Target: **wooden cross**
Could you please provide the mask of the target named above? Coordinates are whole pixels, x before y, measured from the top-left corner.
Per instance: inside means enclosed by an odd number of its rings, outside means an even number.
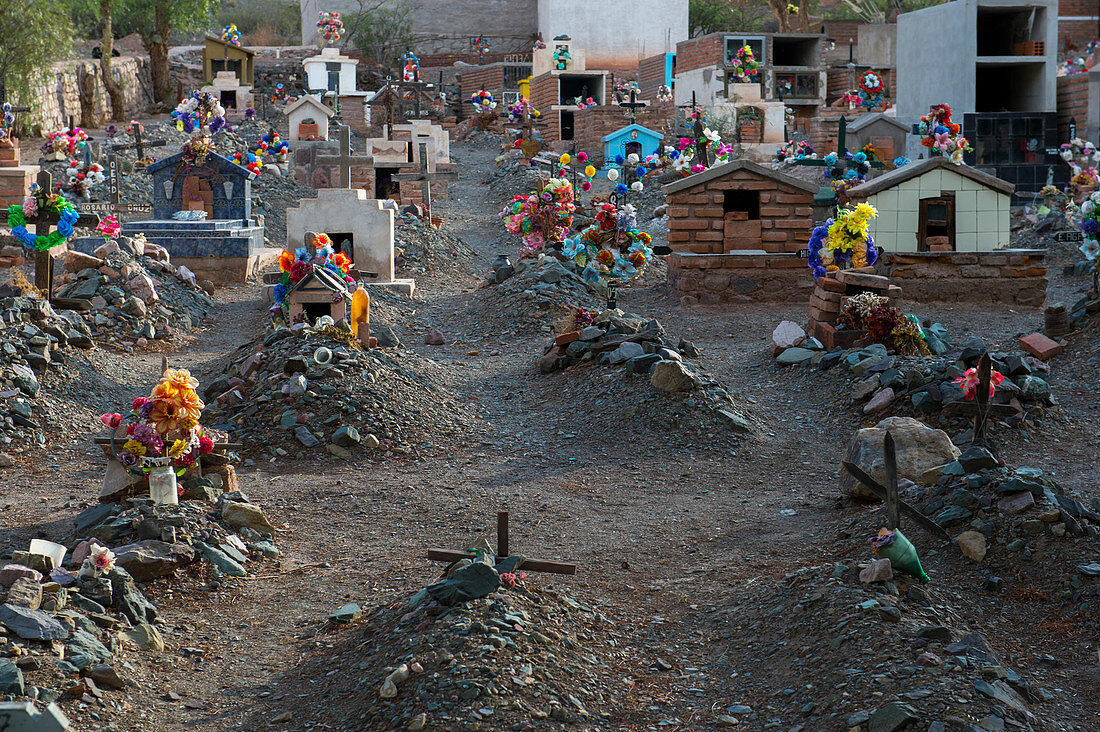
[[[146,141],[142,139],[142,131],[140,126],[133,126],[133,134],[135,142],[126,144],[112,145],[112,152],[117,152],[136,148],[138,159],[139,166],[145,158],[145,147],[151,148],[162,147],[168,143],[164,140],[157,139]]]
[[[48,250],[39,250],[35,249],[35,287],[46,294],[48,301],[63,308],[80,309],[88,309],[87,301],[62,298],[55,298],[52,293],[53,279],[53,258]],[[39,209],[35,216],[26,218],[26,224],[35,226],[35,236],[49,234],[49,228],[60,221],[59,214]],[[74,224],[80,226],[97,227],[101,219],[96,214],[82,212]],[[52,192],[52,175],[47,171],[40,171],[37,176],[36,181],[42,190],[48,194]]]
[[[402,81],[397,84],[398,88],[403,89],[411,89],[415,108],[414,107],[415,118],[421,118],[421,91],[433,87],[430,83],[419,80],[419,69],[416,69],[415,81]],[[406,112],[406,119],[408,118]]]
[[[846,118],[842,115],[838,123],[837,152],[837,165],[847,170],[857,167],[857,163],[853,160],[849,160],[846,156],[847,151],[846,144]],[[815,202],[826,204],[835,204],[837,199],[835,189],[830,185],[828,186],[821,186],[818,193],[815,197]],[[810,158],[801,158],[793,164],[814,167],[824,167],[828,164],[824,159]],[[878,160],[868,161],[871,168],[885,168],[884,164]]]
[[[618,106],[627,109],[631,124],[636,124],[637,109],[648,107],[647,102],[640,102],[636,101],[636,90],[632,88],[630,91],[630,98],[629,102],[626,101],[620,102]],[[693,104],[694,102],[694,95],[693,97]]]
[[[520,570],[568,575],[576,575],[577,564],[526,558],[516,569]],[[502,560],[510,555],[509,538],[509,511],[500,511],[497,515],[497,548],[496,557],[497,561]],[[476,554],[472,550],[462,551],[455,551],[433,548],[428,548],[426,557],[431,561],[436,561],[453,563],[466,559],[475,558]]]
[[[973,429],[972,444],[984,442],[988,425],[989,418],[995,416],[1013,416],[1019,413],[1018,409],[1010,405],[990,404],[989,399],[992,368],[992,360],[988,353],[984,353],[979,362],[977,373],[979,381],[974,401],[960,401],[950,402],[944,405],[944,412],[972,415],[974,420]]]
[[[458,177],[458,172],[450,170],[429,172],[427,146],[427,142],[414,140],[413,144],[418,144],[420,157],[420,168],[419,172],[395,174],[391,176],[391,180],[402,181],[422,181],[423,200],[429,221],[432,216],[431,187],[431,181],[439,179],[454,179]]]
[[[152,206],[148,204],[125,204],[120,201],[121,164],[113,147],[107,157],[107,171],[108,203],[81,203],[77,206],[81,213],[113,215],[121,222],[124,217],[137,216],[148,216],[152,214]]]
[[[898,497],[897,474],[895,445],[891,433],[887,430],[884,440],[884,463],[887,485],[884,487],[853,463],[845,461],[841,464],[848,473],[884,501],[886,505],[888,528],[893,529],[900,528],[900,513],[904,513],[915,521],[920,526],[930,533],[944,541],[951,541],[950,535],[941,527],[914,507]]]
[[[343,124],[340,128],[340,150],[339,155],[318,155],[315,160],[315,164],[323,166],[339,166],[341,178],[340,188],[352,189],[351,180],[351,169],[353,165],[362,166],[373,166],[374,158],[370,155],[352,155],[350,143],[350,128]]]
[[[523,119],[520,129],[520,143],[519,147],[526,158],[532,158],[541,151],[542,146],[539,141],[534,139],[536,128],[543,127],[547,127],[546,123],[542,122],[531,116],[531,110],[529,100],[523,109]]]

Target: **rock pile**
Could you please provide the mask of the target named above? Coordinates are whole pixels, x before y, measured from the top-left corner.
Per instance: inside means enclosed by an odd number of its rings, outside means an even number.
[[[475,256],[473,250],[459,238],[445,229],[437,229],[431,226],[429,222],[415,215],[403,214],[395,219],[395,269],[412,274],[421,273],[432,273],[448,266],[466,266]]]
[[[659,321],[616,310],[605,310],[595,317],[591,325],[559,334],[548,344],[539,362],[540,372],[547,374],[583,363],[594,363],[607,366],[623,366],[625,375],[637,375],[648,379],[654,390],[666,393],[691,393],[698,398],[694,401],[723,419],[730,428],[738,432],[749,432],[753,424],[745,417],[728,392],[711,376],[701,369],[685,363],[684,359],[697,357],[701,353],[689,340],[672,341]]]
[[[142,592],[143,584],[173,575],[202,560],[214,577],[247,575],[249,565],[256,559],[278,557],[273,528],[260,509],[238,492],[219,493],[213,506],[184,500],[177,506],[154,505],[147,498],[127,500],[127,505],[106,502],[83,511],[75,520],[75,538],[67,548],[68,564],[55,568],[53,557],[8,549],[2,554],[12,560],[0,568],[0,640],[6,641],[7,658],[0,659],[0,693],[48,704],[64,696],[91,704],[108,690],[124,691],[131,682],[125,677],[125,650],[137,647],[163,651],[165,646],[157,608]],[[213,491],[214,480],[193,481],[188,491]]]
[[[412,453],[421,445],[430,445],[433,439],[459,439],[474,421],[471,411],[446,387],[442,370],[431,361],[401,349],[391,329],[376,326],[372,331],[383,348],[362,351],[348,333],[332,327],[324,330],[278,328],[263,338],[234,352],[219,375],[212,377],[203,392],[213,426],[228,430],[249,454],[264,450],[272,457],[304,457],[325,452],[344,460],[357,450],[380,456]]]
[[[597,608],[554,591],[528,588],[520,579],[514,588],[498,590],[489,596],[448,607],[427,599],[422,591],[412,602],[383,606],[351,625],[352,631],[331,654],[316,658],[294,670],[295,682],[306,684],[329,667],[358,668],[356,673],[329,676],[327,695],[306,694],[294,701],[292,717],[366,729],[524,729],[573,727],[602,728],[613,724],[623,699],[606,691],[606,675],[612,668],[618,676],[627,673],[629,661],[621,658],[626,635]],[[359,606],[352,605],[333,618],[337,622],[359,617]],[[333,705],[332,699],[348,700]]]
[[[980,338],[972,337],[955,344],[942,324],[935,323],[924,326],[932,356],[893,356],[883,344],[844,349],[839,348],[826,352],[820,342],[813,338],[797,339],[797,345],[791,345],[790,333],[777,331],[773,338],[773,350],[777,353],[776,364],[815,366],[823,371],[840,365],[859,380],[852,389],[852,402],[862,405],[862,413],[872,415],[906,412],[922,415],[940,414],[948,404],[966,401],[962,389],[953,382],[970,368],[975,368],[988,347]],[[993,368],[1006,378],[997,388],[992,403],[1017,407],[1018,416],[1006,418],[1009,424],[1018,424],[1026,417],[1041,418],[1048,408],[1056,405],[1048,381],[1049,365],[1028,354],[1012,354],[998,351],[990,353]]]
[[[980,634],[966,627],[956,606],[933,586],[921,586],[889,569],[860,577],[861,563],[847,559],[834,565],[806,567],[786,576],[770,588],[756,588],[751,596],[719,610],[718,631],[731,642],[714,650],[726,653],[736,669],[742,703],[721,713],[716,724],[757,729],[848,730],[852,732],[894,732],[906,729],[945,731],[951,729],[1032,729],[1037,720],[1029,706],[1050,699],[1050,693],[1024,678],[1005,663]],[[793,684],[786,672],[793,672],[801,683]]]
[[[190,330],[212,312],[215,303],[199,286],[193,273],[185,268],[178,269],[170,263],[168,254],[162,247],[125,237],[96,248],[95,256],[73,251],[66,252],[63,265],[66,273],[61,278],[63,285],[55,289],[58,297],[88,300],[93,310],[85,318],[98,340],[127,350],[147,346],[151,341],[172,339],[176,330]]]

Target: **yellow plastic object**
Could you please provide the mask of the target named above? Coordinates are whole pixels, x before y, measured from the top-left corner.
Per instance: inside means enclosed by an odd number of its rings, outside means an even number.
[[[360,285],[352,296],[349,324],[353,334],[358,338],[358,327],[360,322],[369,321],[369,315],[370,299],[365,289]]]
[[[521,96],[530,99],[530,83],[533,76],[523,79],[519,80],[518,84],[519,86]]]

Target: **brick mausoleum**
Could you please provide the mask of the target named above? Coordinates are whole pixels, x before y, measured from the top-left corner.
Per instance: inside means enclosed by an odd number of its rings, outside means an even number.
[[[721,165],[664,186],[669,208],[669,246],[675,251],[669,258],[668,281],[686,301],[707,304],[736,300],[788,301],[808,299],[814,282],[805,261],[797,256],[798,251],[807,247],[814,220],[824,218],[824,211],[815,212],[813,202],[818,186],[743,159]]]

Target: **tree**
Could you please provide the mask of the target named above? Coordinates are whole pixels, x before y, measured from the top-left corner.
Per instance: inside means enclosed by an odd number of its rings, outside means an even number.
[[[219,0],[127,0],[119,10],[117,20],[123,35],[132,32],[140,33],[143,46],[150,57],[150,68],[154,93],[157,100],[171,101],[171,87],[169,75],[168,56],[169,45],[173,32],[179,33],[200,32],[208,30],[219,4]]]
[[[72,50],[72,28],[66,6],[54,0],[24,0],[18,3],[5,3],[0,6],[0,38],[4,39],[0,46],[0,91],[10,92],[21,102],[29,102],[35,85],[44,78],[52,64],[69,56]]]
[[[767,12],[755,0],[689,0],[689,21],[690,35],[693,37],[716,32],[737,31],[760,32]]]
[[[894,19],[896,15],[941,4],[945,0],[843,0],[843,10],[849,15],[869,23],[887,23]]]
[[[113,74],[112,62],[114,37],[111,13],[112,0],[99,0],[99,7],[102,32],[100,66],[103,78],[103,83],[110,100],[112,111],[111,119],[121,122],[124,118],[124,97],[122,91]]]
[[[345,19],[345,27],[349,38],[355,46],[366,55],[372,57],[376,63],[390,69],[396,68],[397,58],[407,50],[411,49],[414,42],[412,31],[411,20],[414,8],[411,2],[404,0],[359,0],[359,10]]]

